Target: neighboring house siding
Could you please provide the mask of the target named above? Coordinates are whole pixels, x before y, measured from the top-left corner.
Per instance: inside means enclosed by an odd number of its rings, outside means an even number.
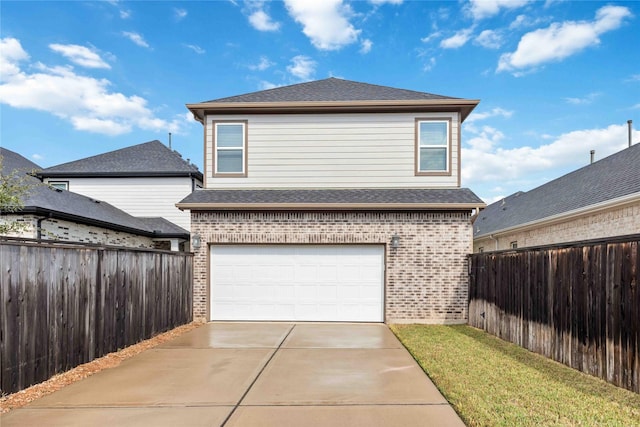
[[[129,233],[118,231],[62,220],[49,218],[41,222],[42,231],[41,236],[43,240],[56,240],[76,242],[111,245],[140,248],[156,248],[157,244],[150,238]],[[25,229],[20,233],[13,233],[9,235],[15,237],[37,238],[37,221],[42,217],[31,215],[7,215],[2,217],[3,220],[14,221],[25,224]]]
[[[190,227],[190,212],[184,212],[175,207],[176,203],[192,192],[192,179],[188,177],[152,177],[130,178],[75,178],[52,178],[44,182],[62,180],[69,181],[69,191],[77,193],[109,203],[134,216],[163,217],[188,231]]]
[[[474,252],[478,252],[481,246],[485,252],[496,250],[509,249],[511,242],[517,242],[518,248],[602,238],[640,233],[640,201],[621,207],[587,214],[580,217],[524,230],[518,230],[494,236],[496,240],[487,237],[476,239],[474,243]]]
[[[385,114],[316,114],[217,116],[207,116],[205,127],[205,188],[248,188],[252,187],[273,188],[400,188],[423,187],[459,187],[459,113],[419,113],[411,114],[389,113]],[[449,176],[415,176],[415,118],[451,118],[451,169]],[[247,178],[213,177],[214,165],[213,141],[214,121],[247,121],[248,130],[247,147]]]
[[[385,323],[465,323],[467,319],[467,302],[468,290],[467,255],[471,248],[470,213],[448,212],[223,212],[193,211],[192,216],[193,233],[201,234],[202,246],[195,251],[194,266],[194,318],[208,319],[207,314],[210,282],[208,277],[209,255],[208,244],[386,244],[385,265]],[[394,250],[389,247],[390,238],[397,233],[400,237],[400,247]]]

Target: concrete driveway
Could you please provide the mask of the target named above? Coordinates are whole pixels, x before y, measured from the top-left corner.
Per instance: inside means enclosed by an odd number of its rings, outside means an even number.
[[[384,324],[281,323],[210,323],[125,361],[118,367],[102,371],[1,417],[2,427],[39,425],[72,426],[102,425],[135,426],[380,426],[465,426],[460,419],[406,350]]]

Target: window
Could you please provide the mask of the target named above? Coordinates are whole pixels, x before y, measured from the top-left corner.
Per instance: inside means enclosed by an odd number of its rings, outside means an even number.
[[[69,182],[67,181],[49,181],[48,183],[51,187],[64,190],[68,190],[69,184]]]
[[[510,243],[510,248],[513,249],[517,249],[518,247],[517,241],[513,241],[511,242]]]
[[[450,119],[416,119],[416,174],[421,175],[450,175]]]
[[[228,176],[246,176],[246,122],[216,122],[214,128],[214,140],[215,162],[214,167],[215,175]]]
[[[478,249],[478,253],[484,253],[484,247],[479,247]]]

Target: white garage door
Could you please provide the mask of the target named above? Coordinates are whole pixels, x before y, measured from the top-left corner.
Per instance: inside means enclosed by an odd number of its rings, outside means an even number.
[[[383,322],[384,247],[380,245],[223,245],[211,247],[211,320],[270,320],[293,321],[360,321]]]

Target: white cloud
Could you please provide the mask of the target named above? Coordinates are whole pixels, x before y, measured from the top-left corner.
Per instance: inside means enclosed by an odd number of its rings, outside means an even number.
[[[499,13],[501,9],[515,9],[523,6],[532,1],[533,0],[470,0],[468,5],[467,10],[474,19],[478,20],[491,17]]]
[[[189,44],[185,44],[184,46],[198,54],[203,54],[207,52],[204,49],[197,45]]]
[[[180,20],[184,19],[188,14],[187,10],[180,8],[174,8],[174,15],[175,19]]]
[[[421,41],[424,43],[428,43],[432,40],[441,37],[442,35],[441,31],[435,31],[428,36],[421,38]]]
[[[430,71],[435,67],[436,63],[436,59],[435,57],[431,57],[423,66],[423,71]]]
[[[602,94],[598,92],[592,92],[581,98],[571,97],[564,98],[567,103],[574,105],[586,105],[590,104]]]
[[[121,9],[120,11],[119,9],[120,18],[122,19],[126,19],[130,18],[132,13],[131,12],[130,10]]]
[[[499,49],[502,45],[502,38],[501,34],[496,31],[492,30],[484,30],[475,38],[474,43],[486,48],[493,49]]]
[[[369,0],[369,3],[376,5],[380,5],[388,3],[389,4],[393,4],[398,5],[403,3],[403,0]]]
[[[4,79],[20,73],[19,62],[29,59],[29,55],[23,49],[19,41],[14,38],[5,38],[0,40],[0,79]]]
[[[138,33],[134,32],[130,32],[124,31],[123,30],[122,35],[130,40],[137,45],[141,47],[148,48],[150,48],[149,44],[144,40],[143,36]]]
[[[318,49],[323,50],[338,50],[345,46],[353,43],[357,41],[361,30],[356,30],[349,20],[353,13],[350,7],[344,4],[342,0],[285,0],[286,7],[292,18],[303,26],[303,33],[310,39],[312,44]]]
[[[317,63],[310,58],[304,55],[297,55],[291,59],[292,64],[287,67],[287,71],[295,77],[301,80],[309,80],[315,72],[315,68]]]
[[[48,67],[42,63],[28,64],[36,71],[27,73],[20,65],[30,58],[16,39],[1,39],[0,46],[2,67],[11,72],[0,74],[0,101],[14,108],[33,109],[50,113],[71,123],[74,129],[110,135],[119,135],[131,131],[134,127],[151,130],[179,132],[184,123],[183,117],[166,120],[158,118],[148,106],[145,99],[136,95],[129,96],[110,90],[111,82],[106,79],[97,79],[89,76],[77,74],[71,67]]]
[[[89,68],[102,68],[111,69],[110,65],[103,60],[99,55],[87,47],[73,44],[66,45],[58,44],[50,44],[49,46],[52,50],[61,54],[67,58],[72,62],[78,65]]]
[[[373,42],[372,41],[368,39],[364,39],[361,43],[361,46],[360,53],[365,54],[370,52],[372,48],[373,44]]]
[[[450,37],[442,40],[440,43],[440,47],[447,49],[456,49],[461,47],[467,43],[471,36],[473,29],[471,28],[460,30]]]
[[[41,155],[37,153],[36,153],[32,155],[31,158],[37,161],[40,161],[44,159],[44,156]]]
[[[473,112],[469,115],[465,121],[465,124],[469,124],[480,120],[484,120],[488,118],[495,117],[500,117],[509,118],[513,115],[513,111],[506,110],[500,107],[496,107],[488,111],[482,112]]]
[[[269,60],[267,56],[261,56],[259,61],[257,64],[249,65],[249,69],[257,71],[263,71],[269,68],[275,64]]]
[[[258,10],[250,14],[249,19],[250,24],[256,29],[260,31],[277,31],[280,27],[280,23],[274,22],[268,14],[262,10]]]
[[[279,86],[275,84],[267,81],[261,81],[259,84],[259,89],[262,90],[272,89],[276,87],[278,87]]]
[[[598,10],[594,21],[567,21],[560,23],[553,23],[548,27],[525,34],[521,39],[515,52],[502,54],[496,71],[511,71],[516,72],[529,69],[550,61],[558,61],[577,53],[590,46],[597,45],[600,41],[599,36],[608,31],[616,29],[621,26],[625,18],[630,17],[631,13],[628,8],[617,6],[604,6]]]
[[[556,168],[569,167],[575,168],[586,165],[589,159],[589,150],[595,149],[597,158],[602,158],[627,147],[627,125],[611,125],[606,128],[596,129],[577,130],[560,135],[551,143],[537,147],[525,146],[510,148],[501,148],[500,143],[504,135],[492,128],[484,128],[462,149],[463,163],[462,177],[465,182],[470,183],[526,179],[536,174],[542,174]],[[640,137],[640,132],[635,131],[635,138]]]

